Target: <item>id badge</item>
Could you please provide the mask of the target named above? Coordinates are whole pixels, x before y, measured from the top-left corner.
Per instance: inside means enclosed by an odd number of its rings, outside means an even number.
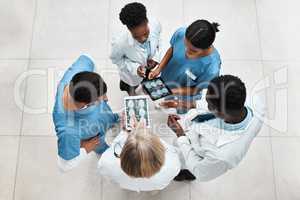
[[[186,75],[194,81],[197,79],[196,75],[194,75],[188,68],[185,72]]]

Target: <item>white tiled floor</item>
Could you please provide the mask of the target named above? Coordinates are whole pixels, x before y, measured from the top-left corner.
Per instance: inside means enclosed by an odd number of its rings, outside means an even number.
[[[51,117],[51,112],[56,84],[62,73],[81,52],[90,53],[96,60],[97,70],[104,78],[108,84],[109,90],[108,95],[112,108],[117,111],[122,109],[122,100],[125,95],[118,90],[118,73],[108,58],[111,35],[123,28],[118,19],[119,10],[128,0],[121,1],[115,0],[62,0],[58,1],[46,0],[0,0],[0,70],[1,76],[0,111],[0,200],[38,200],[55,199],[59,200],[74,199],[97,200],[144,199],[148,200],[167,199],[194,200],[198,199],[263,200],[300,200],[300,180],[299,172],[300,164],[300,132],[297,127],[298,115],[300,108],[298,87],[300,82],[298,76],[300,72],[300,58],[297,53],[297,48],[300,44],[299,2],[295,0],[208,0],[142,0],[151,15],[162,23],[163,32],[161,37],[166,48],[171,35],[180,25],[186,25],[198,18],[205,18],[222,24],[215,45],[219,50],[223,59],[222,72],[238,75],[246,82],[249,96],[262,94],[268,104],[268,112],[265,126],[253,143],[245,159],[237,168],[209,183],[172,183],[166,190],[156,193],[143,193],[139,194],[122,190],[99,177],[95,168],[98,158],[95,154],[91,154],[81,166],[70,173],[62,174],[58,171],[56,164],[56,140]],[[152,112],[153,124],[166,120],[166,115],[156,112]],[[166,141],[172,142],[174,135],[163,127],[157,127],[164,131],[160,133]],[[34,73],[26,79],[21,79],[27,69]],[[16,84],[20,84],[18,95],[14,94]]]

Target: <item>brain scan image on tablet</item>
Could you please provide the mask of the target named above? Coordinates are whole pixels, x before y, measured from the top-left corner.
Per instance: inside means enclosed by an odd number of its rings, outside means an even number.
[[[167,87],[161,78],[157,78],[152,80],[147,80],[142,83],[144,90],[151,98],[152,100],[156,100],[170,95],[172,94],[171,90]]]
[[[156,83],[158,85],[162,85],[164,83],[160,80],[157,80]]]
[[[145,87],[149,89],[152,87],[150,82],[149,82],[145,84]]]
[[[134,109],[130,109],[129,112],[129,116],[134,116],[135,114],[135,110]]]
[[[142,116],[144,119],[144,117],[146,113],[146,112],[142,107],[139,111],[139,115],[142,119]]]
[[[157,90],[157,95],[161,96],[163,93],[161,90]]]
[[[128,100],[128,107],[130,108],[134,108],[134,101],[130,100],[129,102]]]
[[[163,94],[168,94],[168,90],[165,88],[164,88],[161,90]]]
[[[157,85],[154,80],[152,83],[151,81],[151,87],[156,87]]]
[[[148,105],[148,101],[147,96],[135,96],[131,97],[126,97],[124,98],[125,110],[125,123],[126,129],[131,130],[133,127],[134,129],[134,123],[142,121],[145,122],[146,127],[150,128],[149,110]]]
[[[144,100],[139,100],[139,104],[138,102],[139,107],[144,108],[145,104]]]

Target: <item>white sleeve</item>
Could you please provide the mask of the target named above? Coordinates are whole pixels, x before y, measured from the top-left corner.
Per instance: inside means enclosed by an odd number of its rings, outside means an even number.
[[[138,76],[137,71],[138,68],[141,64],[137,62],[135,62],[127,58],[124,53],[122,45],[120,45],[121,42],[119,38],[117,37],[113,37],[111,45],[112,45],[112,49],[111,53],[110,58],[112,61],[112,63],[117,65],[119,69],[121,69],[125,68],[132,74]]]
[[[158,39],[158,46],[157,50],[156,50],[154,55],[153,55],[152,59],[157,62],[160,63],[162,56],[163,47],[162,46],[161,33],[162,27],[161,29],[161,25],[158,21],[157,24],[155,27],[156,36]]]
[[[113,175],[112,174],[116,169],[116,168],[121,167],[116,164],[117,163],[119,162],[119,159],[115,157],[114,153],[116,145],[117,145],[118,149],[123,147],[123,144],[126,140],[128,136],[128,135],[123,129],[113,141],[109,149],[106,150],[102,155],[97,165],[98,170],[100,175],[106,177],[111,180]],[[121,153],[122,148],[121,150],[119,149]]]
[[[192,147],[190,140],[185,136],[178,138],[177,142],[182,153],[184,157],[185,163],[187,167],[196,178],[200,181],[208,181],[213,179],[223,174],[229,169],[227,165],[224,161],[212,158],[207,157],[203,157],[197,154],[195,150]]]
[[[81,161],[87,157],[87,153],[85,149],[84,148],[80,148],[80,154],[76,157],[70,160],[65,160],[59,156],[58,157],[58,165],[59,169],[63,172],[67,172],[74,168],[78,166]]]

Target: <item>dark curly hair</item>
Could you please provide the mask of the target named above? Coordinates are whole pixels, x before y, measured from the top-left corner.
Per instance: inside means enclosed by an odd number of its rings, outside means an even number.
[[[136,2],[132,3],[130,3],[126,5],[122,8],[120,13],[119,16],[120,21],[130,29],[134,28],[142,24],[143,23],[148,21],[146,14],[147,12],[145,7],[143,4]]]
[[[77,73],[77,74],[73,76],[71,82],[70,81],[69,91],[73,99],[77,102],[90,103],[95,101],[101,96],[107,93],[107,85],[99,74],[93,72],[89,72],[85,71],[83,72]]]
[[[192,44],[195,47],[202,49],[206,49],[210,47],[213,43],[215,39],[216,35],[216,32],[219,32],[218,25],[219,27],[219,24],[214,22],[212,23],[202,19],[203,20],[197,20],[194,22],[189,26],[188,27],[186,31],[185,36]]]
[[[239,113],[244,108],[244,104],[246,99],[246,89],[245,85],[241,80],[241,79],[235,76],[229,75],[223,75],[218,77],[217,77],[210,81],[210,83],[208,87],[207,95],[208,95],[206,99],[210,102],[217,111],[221,112],[225,112],[233,116]]]

